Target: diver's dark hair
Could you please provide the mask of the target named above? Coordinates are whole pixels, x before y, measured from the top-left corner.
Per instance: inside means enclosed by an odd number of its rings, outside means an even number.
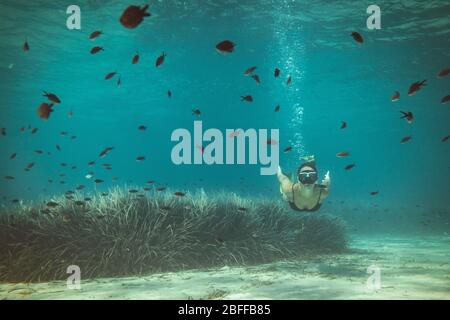
[[[298,169],[297,173],[301,173],[299,172],[303,169],[302,168],[306,167],[310,167],[315,171],[317,172],[315,161],[309,161],[311,162],[306,162],[300,165]]]

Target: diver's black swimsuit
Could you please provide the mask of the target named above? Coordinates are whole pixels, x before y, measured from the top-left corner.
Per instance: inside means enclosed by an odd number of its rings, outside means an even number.
[[[294,201],[289,201],[289,204],[291,208],[297,211],[308,211],[312,212],[313,211],[317,211],[321,206],[320,199],[321,201],[322,188],[320,188],[320,191],[317,203],[313,208],[309,209],[300,209],[295,205]],[[292,184],[292,194],[294,200],[294,184]]]

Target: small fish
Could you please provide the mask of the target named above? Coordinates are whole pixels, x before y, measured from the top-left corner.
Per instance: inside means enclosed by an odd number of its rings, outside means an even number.
[[[139,56],[140,57],[138,52],[135,52],[137,53],[133,56],[132,61],[131,63],[133,64],[137,64],[139,60]]]
[[[109,193],[103,192],[102,191],[101,196],[105,197],[109,195],[107,194]]]
[[[131,189],[130,191],[129,189],[129,193],[138,193],[139,191],[135,189]]]
[[[265,142],[269,145],[277,145],[278,143],[278,141],[271,139],[267,139],[267,142]]]
[[[239,206],[238,211],[245,212],[249,211],[248,210],[248,209],[244,207],[240,207]]]
[[[352,169],[357,165],[355,164],[350,164],[346,166],[345,167],[344,169],[346,170],[350,170]]]
[[[47,202],[47,207],[54,208],[58,206],[59,206],[59,204],[55,202],[51,201]]]
[[[35,163],[33,162],[31,163],[29,163],[26,167],[26,169],[30,169],[34,167]]]
[[[90,197],[86,197],[85,196],[84,201],[88,202],[92,200]]]
[[[78,200],[74,202],[76,204],[74,205],[81,206],[85,205],[85,202],[83,201]]]
[[[95,31],[91,33],[89,37],[90,40],[93,40],[103,34],[101,31]]]
[[[12,153],[9,159],[15,159],[17,155],[17,153],[13,153],[13,155]]]
[[[172,97],[172,93],[171,90],[168,90],[167,93],[168,98],[171,98]]]
[[[150,191],[152,189],[148,187],[144,187],[143,190],[148,191]]]
[[[252,102],[253,102],[253,97],[250,95],[246,95],[248,96],[241,96],[241,101]]]
[[[68,135],[68,132],[62,131],[60,132],[60,136],[64,136]]]
[[[19,203],[19,199],[13,199],[12,198],[11,203],[17,204],[15,203]]]
[[[428,80],[423,80],[421,81],[414,82],[409,88],[408,93],[409,97],[410,96],[414,95],[417,91],[419,91],[422,87],[426,85],[426,81]]]
[[[253,73],[254,69],[255,71],[257,67],[255,66],[251,66],[253,67],[250,67],[244,71],[244,75],[247,76]]]
[[[442,69],[437,76],[438,78],[442,78],[448,76],[446,75],[450,74],[450,68],[444,68],[446,69]]]
[[[61,101],[55,94],[46,92],[47,91],[43,91],[43,96],[48,98],[51,102],[53,102],[57,104],[61,103]]]
[[[52,109],[53,105],[53,104],[42,103],[37,109],[37,114],[41,119],[48,120],[50,116],[50,115],[54,110]]]
[[[400,119],[404,119],[405,118],[410,125],[413,122],[414,118],[413,114],[411,114],[413,113],[408,111],[408,112],[401,111],[399,112],[403,114],[404,115],[400,117]]]
[[[80,185],[75,188],[75,189],[79,191],[80,190],[82,190],[86,187],[84,185]]]
[[[23,50],[24,52],[28,52],[30,48],[28,42],[29,41],[25,41],[23,45]]]
[[[100,158],[105,157],[108,153],[114,149],[113,147],[108,147],[106,148],[102,151],[101,152],[99,155]]]
[[[157,59],[155,63],[155,66],[158,67],[164,63],[165,58],[167,55],[167,54],[163,52]]]
[[[251,78],[255,80],[257,84],[260,84],[260,80],[259,76],[255,74],[256,75],[252,75]]]
[[[192,112],[194,115],[199,116],[201,115],[201,111],[198,109],[193,109]]]
[[[105,51],[104,50],[103,48],[99,46],[97,46],[93,47],[90,51],[91,54],[96,54],[101,51]]]
[[[356,32],[352,32],[351,35],[355,41],[359,43],[363,43],[364,41],[364,40],[360,33]]]
[[[34,128],[31,130],[31,134],[33,134],[37,133],[38,129],[39,128]]]
[[[93,181],[97,184],[103,183],[104,181],[100,179],[96,179]]]
[[[90,161],[89,163],[88,161],[88,166],[93,166],[95,163],[95,161]]]
[[[370,195],[374,196],[379,194],[379,191],[372,191],[374,192],[370,192]]]
[[[450,135],[446,135],[448,136],[443,137],[441,141],[441,142],[445,142],[449,140],[450,139]]]
[[[157,181],[153,180],[149,180],[145,183],[149,184],[153,184]]]
[[[144,131],[148,128],[144,125],[140,125],[138,128],[139,131]]]
[[[216,45],[216,48],[218,52],[224,54],[231,53],[234,51],[235,45],[232,41],[228,40],[224,40]]]
[[[412,136],[406,136],[402,138],[400,142],[402,144],[406,143],[412,139]]]
[[[145,157],[143,156],[140,156],[136,157],[136,159],[137,163],[138,162],[146,160],[145,159]]]
[[[292,148],[293,147],[289,146],[285,148],[284,148],[283,152],[286,153],[290,152],[291,150],[292,152]]]
[[[151,14],[147,12],[149,5],[147,4],[142,7],[134,6],[136,5],[131,5],[125,9],[120,18],[120,23],[125,27],[131,29],[136,28],[143,21],[145,17],[147,17],[151,16]]]
[[[34,152],[37,154],[43,154],[43,151],[41,150],[35,150]]]
[[[0,128],[0,131],[1,135],[6,136],[7,135],[6,132],[6,128]]]
[[[117,81],[117,85],[120,89],[121,85],[121,78],[120,75]]]
[[[5,176],[4,179],[9,180],[15,180],[15,177],[11,176]]]
[[[276,68],[275,68],[274,72],[274,76],[275,78],[279,77],[280,73],[281,73],[280,69]]]
[[[160,191],[164,191],[168,188],[164,187],[158,187],[157,186],[156,191],[162,192]]]
[[[450,101],[450,95],[446,95],[448,96],[443,97],[441,101],[441,104],[444,104]]]
[[[399,100],[400,98],[400,93],[399,91],[395,91],[394,95],[391,97],[391,101],[394,102]]]
[[[277,105],[274,110],[274,112],[279,112],[280,110],[280,105]]]
[[[174,195],[177,196],[182,197],[186,195],[186,193],[182,192],[175,192]]]
[[[347,128],[347,123],[345,121],[341,121],[341,124],[340,129],[343,129]]]
[[[290,85],[292,81],[292,77],[290,76],[289,76],[286,82],[286,85]]]
[[[118,72],[111,72],[107,74],[106,74],[104,78],[106,80],[108,80],[115,76],[117,73]]]
[[[350,153],[345,151],[341,152],[339,152],[335,155],[338,157],[346,157],[350,155]]]

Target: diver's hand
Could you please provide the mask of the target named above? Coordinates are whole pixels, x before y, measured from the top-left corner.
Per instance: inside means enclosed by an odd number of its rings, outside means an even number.
[[[278,166],[277,175],[278,176],[282,175],[282,170],[280,166]]]
[[[328,170],[327,172],[323,180],[322,179],[322,184],[328,186],[330,185],[331,181],[330,174]]]

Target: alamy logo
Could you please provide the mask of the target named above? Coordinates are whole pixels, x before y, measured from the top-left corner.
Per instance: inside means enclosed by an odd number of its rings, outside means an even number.
[[[71,274],[67,279],[67,289],[72,290],[77,290],[81,289],[81,271],[79,266],[75,265],[69,265],[67,269],[66,273]]]
[[[367,273],[370,274],[366,282],[368,290],[373,291],[379,290],[381,287],[381,270],[378,266],[374,265],[372,265],[367,268]]]
[[[174,130],[171,136],[171,141],[179,141],[173,148],[171,155],[172,162],[177,165],[186,164],[205,164],[209,165],[216,164],[246,164],[246,151],[248,146],[248,164],[260,164],[263,166],[260,170],[260,175],[274,175],[277,170],[279,162],[279,144],[278,146],[279,133],[279,129],[270,129],[270,139],[266,128],[257,130],[253,129],[226,129],[225,138],[219,129],[212,128],[207,130],[203,133],[202,125],[202,121],[194,121],[194,128],[193,141],[189,130],[182,128]],[[203,142],[207,142],[206,146]]]

